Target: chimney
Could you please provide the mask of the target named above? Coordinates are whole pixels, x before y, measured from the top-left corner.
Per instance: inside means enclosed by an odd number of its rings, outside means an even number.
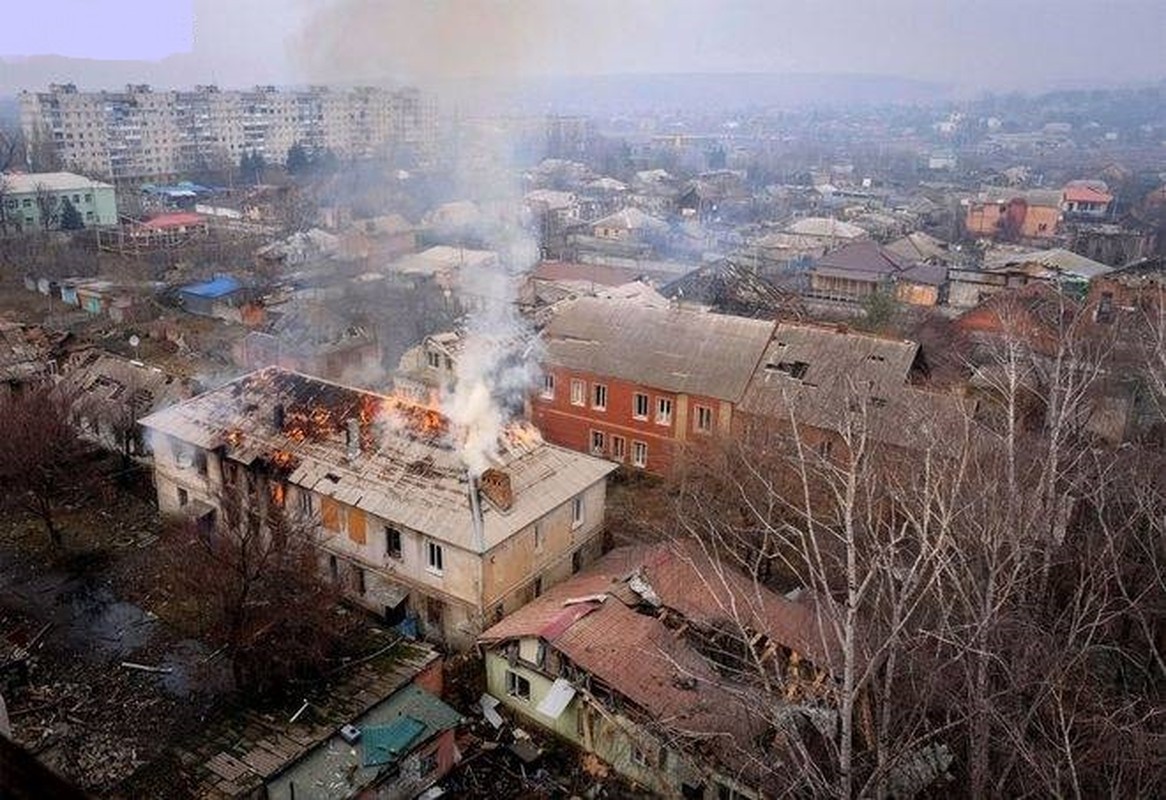
[[[285,408],[282,403],[278,403],[274,406],[273,413],[273,423],[277,432],[282,432],[285,426]]]
[[[481,492],[501,511],[507,511],[513,506],[513,491],[509,475],[503,471],[492,467],[485,470],[481,477]]]
[[[359,420],[354,418],[347,421],[346,430],[346,439],[347,451],[346,455],[349,461],[355,460],[360,453],[360,437]]]
[[[484,522],[482,516],[481,503],[477,483],[472,472],[467,472],[468,486],[473,532],[473,546],[478,553],[485,552],[484,533]]]

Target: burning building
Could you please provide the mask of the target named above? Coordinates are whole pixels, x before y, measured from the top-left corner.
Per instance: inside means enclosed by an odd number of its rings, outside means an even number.
[[[468,470],[455,424],[438,410],[410,398],[374,394],[271,366],[140,420],[153,440],[158,505],[165,515],[186,515],[213,524],[225,487],[233,487],[264,510],[276,503],[321,528],[321,566],[352,601],[394,622],[416,618],[428,636],[456,647],[469,645],[485,625],[537,597],[544,589],[570,576],[600,554],[607,477],[615,465],[544,443],[536,430],[519,422],[503,428],[486,470]]]

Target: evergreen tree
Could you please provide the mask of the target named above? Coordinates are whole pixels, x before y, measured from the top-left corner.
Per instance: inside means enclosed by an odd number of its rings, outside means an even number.
[[[60,217],[60,229],[70,231],[83,229],[85,226],[83,218],[80,212],[72,203],[67,196],[63,200],[62,210]]]
[[[296,175],[306,173],[312,165],[308,154],[303,145],[297,142],[289,148],[286,159],[286,169],[289,174]]]

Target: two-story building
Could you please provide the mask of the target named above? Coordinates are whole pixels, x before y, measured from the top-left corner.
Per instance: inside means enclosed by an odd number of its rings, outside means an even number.
[[[162,514],[190,516],[212,527],[225,489],[231,487],[265,510],[273,503],[320,529],[322,570],[341,586],[351,601],[392,621],[416,620],[428,636],[456,647],[467,646],[489,621],[499,619],[590,562],[601,553],[607,475],[615,468],[611,463],[545,443],[530,426],[511,426],[499,439],[490,469],[472,475],[463,459],[457,432],[439,411],[406,398],[379,395],[272,367],[259,371],[140,420],[153,445],[156,489]]]
[[[0,232],[27,232],[60,228],[65,209],[69,204],[76,210],[85,227],[117,225],[118,221],[114,186],[79,175],[66,172],[46,173],[13,173],[0,175]]]
[[[545,356],[542,382],[532,398],[531,419],[548,441],[662,475],[670,470],[679,447],[730,432],[735,405],[739,402],[775,328],[774,322],[671,307],[662,308],[626,300],[581,298],[562,305],[543,333]]]

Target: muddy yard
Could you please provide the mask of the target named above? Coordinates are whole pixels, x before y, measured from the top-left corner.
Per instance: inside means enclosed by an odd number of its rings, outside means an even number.
[[[77,784],[99,795],[196,726],[226,685],[219,660],[200,643],[185,637],[161,619],[150,591],[151,546],[156,542],[159,522],[144,485],[133,491],[82,491],[62,504],[63,547],[54,549],[39,522],[6,497],[0,512],[0,664],[8,663],[0,677],[15,740]],[[112,482],[120,464],[111,457],[82,465]]]

